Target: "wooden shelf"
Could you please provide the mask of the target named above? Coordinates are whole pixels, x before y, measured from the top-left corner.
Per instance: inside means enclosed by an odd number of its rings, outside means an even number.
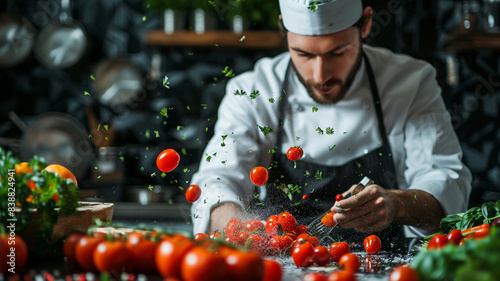
[[[155,30],[147,33],[145,37],[146,44],[150,46],[165,47],[189,47],[212,48],[231,48],[254,49],[285,49],[284,41],[279,32],[277,31],[246,31],[241,34],[236,34],[230,30],[210,31],[201,34],[197,34],[193,31],[179,31],[172,34],[167,34],[162,30]]]
[[[455,32],[448,35],[447,38],[446,50],[450,52],[458,53],[459,52],[472,52],[480,50],[500,50],[500,33],[474,32]]]

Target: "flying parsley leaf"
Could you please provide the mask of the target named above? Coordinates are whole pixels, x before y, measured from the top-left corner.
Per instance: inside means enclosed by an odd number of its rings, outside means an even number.
[[[272,103],[276,102],[275,101],[274,98],[269,98],[269,102]]]
[[[317,11],[318,7],[317,5],[321,3],[320,1],[313,1],[309,3],[308,9],[314,12]]]
[[[322,179],[322,172],[318,170],[317,171],[314,177],[317,179]]]
[[[160,137],[159,132],[160,131],[154,131],[154,132],[156,136],[156,138]]]
[[[334,133],[334,128],[328,127],[326,129],[326,134],[329,135],[333,135]]]
[[[170,81],[169,83],[168,78],[166,75],[163,79],[163,83],[162,83],[164,87],[166,87],[167,89],[171,88],[169,87]]]
[[[258,90],[253,90],[250,95],[250,98],[253,99],[257,98],[260,94]]]
[[[227,135],[223,135],[221,136],[223,141],[225,141],[225,139],[226,139],[228,135],[226,134]]]
[[[243,36],[238,40],[241,42],[245,40],[246,38],[247,37]]]
[[[95,81],[95,79],[94,75],[91,74],[90,77],[91,80]]]
[[[236,91],[232,94],[236,95],[241,96],[248,94],[243,90],[239,91],[241,90],[235,90]]]
[[[213,157],[209,155],[206,157],[206,161],[209,162],[210,162],[212,158]]]
[[[167,113],[168,109],[165,107],[161,109],[160,114],[168,118],[168,111]]]
[[[89,95],[91,94],[86,91],[84,91],[84,95],[87,96],[91,96]]]
[[[318,112],[318,108],[316,107],[312,107],[312,112]]]
[[[271,128],[267,126],[261,127],[263,126],[258,125],[257,126],[265,136],[266,136],[271,133],[275,131]]]
[[[335,145],[331,146],[333,147],[328,147],[330,152],[332,150],[337,146]]]
[[[151,192],[153,190],[153,186],[151,185],[149,185],[148,188]]]
[[[143,22],[147,21],[147,17],[145,16],[143,16],[142,19]]]
[[[315,130],[317,131],[319,135],[323,135],[324,133],[324,131],[319,127]]]

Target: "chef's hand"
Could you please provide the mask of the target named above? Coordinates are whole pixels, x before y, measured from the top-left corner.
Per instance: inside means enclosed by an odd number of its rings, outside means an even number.
[[[374,232],[382,230],[386,228],[394,221],[396,214],[395,203],[391,197],[389,191],[376,184],[372,184],[367,186],[359,193],[346,199],[336,202],[330,210],[335,213],[333,219],[339,223],[341,227],[348,228],[352,228],[359,232]],[[349,193],[356,189],[358,185],[354,185],[344,194],[344,198]]]
[[[240,218],[242,222],[248,221],[247,215],[243,211],[239,205],[232,203],[225,203],[215,208],[211,211],[210,224],[209,230],[208,234],[216,230],[222,233],[228,222],[233,218]]]
[[[431,232],[438,232],[440,221],[445,215],[440,203],[430,194],[424,191],[412,189],[404,190],[383,189],[380,185],[372,184],[365,187],[364,190],[353,196],[335,203],[331,210],[334,214],[334,220],[339,223],[341,227],[348,228],[352,228],[359,232],[373,232],[380,231],[388,227],[392,223],[408,225],[418,227]],[[351,191],[357,186],[354,186],[349,190]]]

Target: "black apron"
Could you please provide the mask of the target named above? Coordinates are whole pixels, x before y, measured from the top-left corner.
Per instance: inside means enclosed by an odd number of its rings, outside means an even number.
[[[279,119],[280,125],[277,131],[278,135],[276,149],[269,171],[269,176],[264,203],[267,216],[275,215],[287,210],[295,216],[299,224],[307,224],[317,217],[323,214],[334,205],[336,195],[344,192],[354,184],[358,183],[364,176],[368,176],[377,184],[386,189],[397,189],[396,175],[390,147],[383,119],[378,90],[371,65],[367,58],[364,54],[365,63],[378,120],[378,129],[382,139],[382,144],[372,151],[341,166],[323,166],[299,160],[295,163],[287,158],[286,154],[282,154],[282,144],[284,116],[285,115],[287,77],[291,68],[289,64],[284,83],[285,86],[279,108]],[[337,228],[329,235],[336,241],[346,241],[350,243],[362,244],[364,238],[370,234],[376,234],[381,238],[385,249],[390,245],[394,246],[403,235],[401,225],[393,225],[380,232],[368,233],[359,233],[351,229]],[[278,187],[284,185],[282,184],[300,186],[301,194],[294,194],[292,202]],[[309,196],[306,200],[301,199],[303,195]]]

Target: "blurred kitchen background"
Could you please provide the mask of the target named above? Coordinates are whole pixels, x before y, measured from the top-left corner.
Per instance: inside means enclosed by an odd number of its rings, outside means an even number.
[[[1,0],[0,5],[0,145],[15,152],[24,161],[36,154],[45,157],[49,163],[59,163],[71,169],[78,179],[82,200],[115,202],[114,220],[126,222],[150,222],[190,230],[189,206],[183,192],[203,155],[204,146],[212,135],[218,106],[228,78],[223,70],[232,70],[235,75],[251,69],[259,58],[278,54],[286,50],[277,28],[278,0]],[[485,201],[500,200],[500,22],[500,0],[467,1],[373,0],[363,2],[375,9],[373,32],[366,43],[427,60],[436,67],[443,95],[464,150],[464,158],[474,175],[470,206],[476,206]],[[175,148],[182,156],[177,170],[163,175],[155,166],[156,155],[166,148]]]

